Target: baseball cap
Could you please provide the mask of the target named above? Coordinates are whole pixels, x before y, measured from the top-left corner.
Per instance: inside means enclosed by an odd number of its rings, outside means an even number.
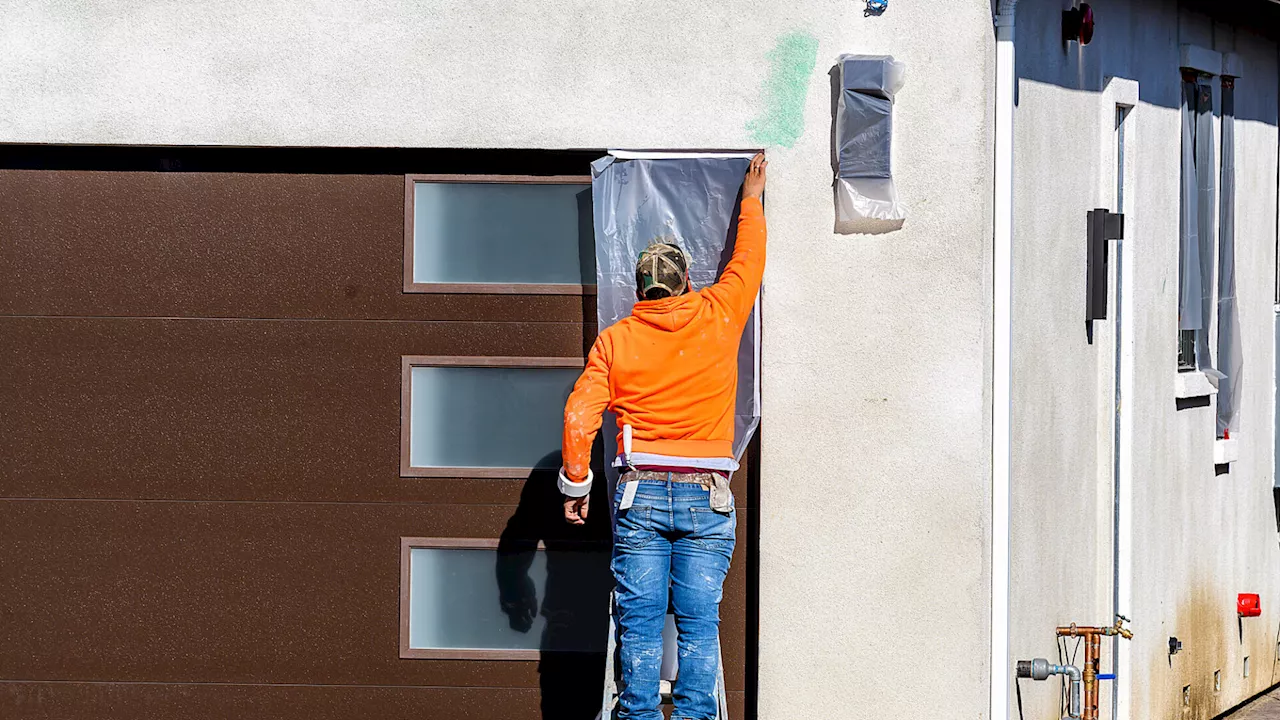
[[[674,242],[674,238],[660,238],[645,249],[639,256],[636,267],[636,283],[640,295],[648,298],[651,290],[656,288],[664,290],[672,297],[683,294],[688,288],[688,258],[684,251]]]

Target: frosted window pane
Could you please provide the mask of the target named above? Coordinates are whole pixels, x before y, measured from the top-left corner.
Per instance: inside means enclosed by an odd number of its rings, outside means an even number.
[[[410,553],[409,644],[411,649],[485,649],[605,652],[608,628],[608,594],[612,587],[608,551],[553,550],[523,551],[445,548],[411,548]]]
[[[595,284],[594,238],[589,184],[518,184],[418,182],[414,189],[414,228],[413,281],[419,283],[486,283]]]
[[[581,371],[575,368],[450,367],[428,366],[411,368],[410,467],[433,467],[559,468],[564,405]]]

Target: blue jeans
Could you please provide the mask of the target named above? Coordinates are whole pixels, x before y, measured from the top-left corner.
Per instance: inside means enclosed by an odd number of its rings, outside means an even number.
[[[719,659],[719,605],[735,542],[736,515],[711,510],[708,490],[698,483],[673,482],[690,476],[667,473],[668,480],[640,480],[632,507],[617,512],[612,566],[616,582],[616,601],[622,683],[619,718],[626,720],[661,720],[659,683],[662,654],[662,632],[670,598],[678,634],[678,676],[673,688],[674,720],[710,720],[716,716],[718,700],[716,688]],[[614,502],[617,509],[625,486],[620,481]]]

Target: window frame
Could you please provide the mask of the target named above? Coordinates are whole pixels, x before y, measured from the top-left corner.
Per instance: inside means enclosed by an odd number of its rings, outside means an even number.
[[[468,549],[497,550],[500,540],[495,538],[400,537],[400,554],[399,627],[399,658],[404,659],[454,660],[539,660],[542,650],[470,649],[437,649],[411,648],[409,642],[410,598],[411,579],[410,566],[411,551],[418,548],[435,549]],[[536,551],[546,551],[545,544],[540,541],[537,545]]]
[[[485,367],[528,369],[552,368],[579,369],[585,368],[585,360],[579,357],[454,356],[404,355],[401,359],[400,464],[400,478],[444,478],[525,479],[533,471],[547,469],[530,467],[468,467],[460,466],[438,467],[412,467],[410,463],[412,368],[417,367]]]
[[[595,295],[596,285],[561,283],[431,283],[415,282],[413,275],[415,184],[422,183],[467,184],[579,184],[590,187],[592,178],[588,175],[545,175],[429,174],[406,174],[404,203],[405,211],[404,238],[403,293],[452,294],[496,294],[505,295],[518,294],[541,295]]]
[[[1177,346],[1177,372],[1181,373],[1194,372],[1199,372],[1196,363],[1195,338],[1196,330],[1189,330],[1179,329]]]

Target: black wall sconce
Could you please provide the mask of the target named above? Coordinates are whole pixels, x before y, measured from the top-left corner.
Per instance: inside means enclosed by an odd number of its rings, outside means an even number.
[[[1123,214],[1112,213],[1105,209],[1096,209],[1087,212],[1087,244],[1086,277],[1087,290],[1086,297],[1086,322],[1107,317],[1108,278],[1108,265],[1109,261],[1108,240],[1123,238]]]
[[[1063,12],[1062,31],[1062,38],[1064,43],[1075,41],[1083,45],[1089,44],[1093,37],[1095,23],[1093,10],[1088,3],[1083,3],[1079,6],[1072,8]]]

